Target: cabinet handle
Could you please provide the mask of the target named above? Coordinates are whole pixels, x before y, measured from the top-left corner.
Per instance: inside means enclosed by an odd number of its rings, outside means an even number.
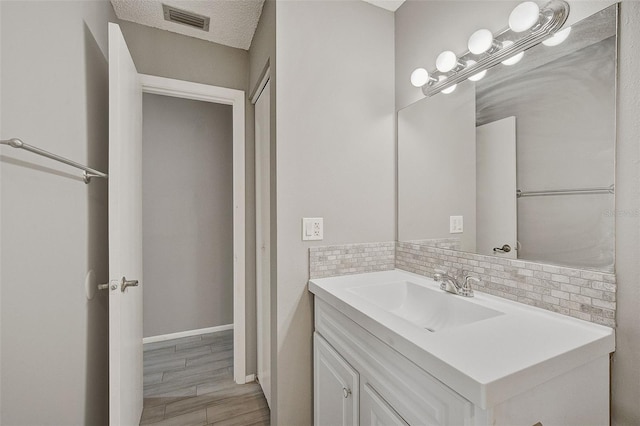
[[[344,398],[348,398],[351,393],[351,390],[345,387],[343,387],[343,394]]]

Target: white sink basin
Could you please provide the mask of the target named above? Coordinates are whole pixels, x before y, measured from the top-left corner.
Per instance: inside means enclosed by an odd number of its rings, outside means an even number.
[[[335,310],[404,356],[465,398],[484,409],[494,406],[576,368],[615,351],[615,332],[610,328],[492,296],[478,290],[471,299],[445,292],[430,278],[400,270],[391,270],[309,280],[309,290],[330,309]]]
[[[433,332],[472,323],[497,316],[504,313],[471,302],[463,297],[442,291],[429,288],[407,281],[380,284],[349,288],[348,291],[381,308],[420,327]]]

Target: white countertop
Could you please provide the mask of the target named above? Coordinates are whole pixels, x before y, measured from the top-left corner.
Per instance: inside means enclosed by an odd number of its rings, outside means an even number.
[[[377,306],[349,291],[349,288],[393,282],[406,281],[439,290],[439,285],[429,278],[400,270],[395,270],[309,280],[309,290],[409,359],[465,398],[484,409],[489,408],[577,367],[613,352],[615,348],[615,337],[613,329],[475,291],[475,297],[465,300],[505,313],[494,317],[432,333]],[[460,297],[450,293],[451,297]]]

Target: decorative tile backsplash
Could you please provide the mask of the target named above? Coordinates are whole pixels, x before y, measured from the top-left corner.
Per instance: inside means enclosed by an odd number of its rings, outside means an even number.
[[[310,248],[310,279],[341,275],[390,270],[396,268],[431,277],[436,269],[441,269],[453,274],[466,273],[480,278],[481,282],[474,286],[475,290],[611,327],[615,327],[616,297],[615,275],[601,272],[582,270],[456,251],[438,247],[429,246],[415,242],[385,242],[377,243],[352,244]]]
[[[382,243],[371,243],[353,244],[319,247],[314,247],[310,248],[310,278],[320,278],[341,275],[381,271],[390,270],[395,268],[395,242],[384,242]]]
[[[481,282],[473,287],[477,290],[490,294],[592,322],[615,327],[616,291],[615,275],[601,272],[582,270],[476,254],[460,252],[412,243],[398,242],[396,246],[396,268],[427,276],[433,276],[435,269],[441,269],[453,274],[465,273],[480,278]]]
[[[447,249],[454,250],[460,250],[461,244],[460,238],[452,238],[427,239],[419,240],[413,240],[408,242],[418,244],[424,245],[428,245],[434,247]]]

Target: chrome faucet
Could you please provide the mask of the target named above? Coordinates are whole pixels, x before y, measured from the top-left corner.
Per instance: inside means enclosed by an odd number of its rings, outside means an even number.
[[[436,270],[434,276],[434,280],[440,283],[440,288],[445,291],[465,297],[473,297],[474,293],[471,287],[471,282],[480,283],[479,279],[475,277],[463,274],[463,282],[461,285],[457,278],[441,270]]]

